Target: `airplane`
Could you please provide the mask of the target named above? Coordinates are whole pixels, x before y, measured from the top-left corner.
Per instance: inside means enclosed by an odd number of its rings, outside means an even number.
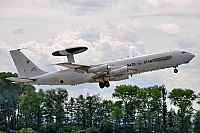
[[[38,67],[21,52],[21,49],[11,50],[10,53],[20,76],[16,77],[11,77],[5,78],[17,84],[22,84],[29,85],[27,84],[36,85],[77,85],[87,83],[99,83],[99,87],[102,89],[105,87],[110,87],[110,81],[118,81],[122,80],[129,79],[129,76],[146,72],[162,69],[173,67],[174,69],[174,73],[177,73],[178,71],[177,67],[180,65],[189,63],[195,56],[194,54],[184,51],[171,51],[160,53],[151,54],[132,57],[124,59],[95,64],[96,65],[86,65],[76,64],[74,60],[74,54],[78,54],[87,50],[87,47],[73,47],[62,50],[59,50],[52,53],[53,56],[67,56],[67,61],[62,63],[52,64],[53,65],[57,65],[62,66],[67,68],[67,69],[54,72],[46,72]]]

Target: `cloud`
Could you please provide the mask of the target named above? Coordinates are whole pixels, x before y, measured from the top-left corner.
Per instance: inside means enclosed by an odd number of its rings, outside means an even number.
[[[183,32],[180,28],[179,25],[178,25],[174,23],[170,23],[166,24],[161,24],[157,26],[158,29],[168,34],[173,35],[177,35],[177,36],[181,34]]]
[[[96,8],[101,7],[105,7],[111,4],[112,3],[114,3],[114,0],[108,0],[110,1],[104,0],[101,1],[97,0],[86,0],[82,1],[76,0],[59,0],[59,1],[61,4],[66,3],[73,6],[82,7],[89,7],[87,8],[95,7]]]
[[[9,50],[10,50],[13,48],[9,46],[9,45],[2,41],[0,41],[0,47],[1,45],[0,50],[0,57],[1,55],[0,62],[1,62],[0,65],[0,72],[8,71],[12,70],[12,72],[15,72],[16,70],[14,66],[13,62],[10,55],[9,54]]]
[[[80,28],[76,31],[75,32],[71,31],[68,30],[64,32],[60,32],[55,38],[49,39],[49,41],[45,43],[39,43],[35,41],[32,41],[24,43],[18,44],[17,48],[27,48],[27,50],[24,50],[24,53],[37,64],[42,67],[46,69],[46,65],[53,64],[60,62],[65,62],[67,58],[63,57],[55,57],[51,55],[54,51],[76,46],[85,46],[89,48],[89,50],[85,52],[78,55],[74,55],[77,63],[86,64],[94,64],[102,62],[109,61],[115,59],[126,58],[127,56],[131,56],[142,55],[140,54],[144,52],[144,47],[142,42],[141,41],[137,41],[136,43],[125,42],[121,41],[114,37],[105,34],[101,34],[97,29],[90,27],[86,27],[84,28]],[[52,67],[48,67],[49,70],[53,69]],[[117,50],[117,55],[116,53]]]
[[[165,6],[176,5],[186,5],[194,3],[198,3],[198,1],[196,0],[148,0],[146,1],[156,7],[162,6],[161,7]]]
[[[148,2],[154,6],[158,6],[161,5],[161,1],[157,0],[147,0],[147,2]],[[165,1],[164,0],[164,2],[165,2]]]
[[[63,10],[66,11],[70,8],[71,9],[70,14],[72,15],[76,15],[80,16],[81,15],[85,15],[89,13],[99,12],[105,9],[112,8],[112,5],[116,3],[118,3],[114,0],[100,0],[102,1],[96,0],[86,0],[82,1],[78,0],[59,0],[58,2],[62,7]]]
[[[25,34],[25,30],[22,28],[18,28],[12,32],[14,33],[12,34]]]

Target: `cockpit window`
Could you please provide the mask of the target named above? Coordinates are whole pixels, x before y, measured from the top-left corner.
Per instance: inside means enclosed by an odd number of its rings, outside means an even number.
[[[180,53],[184,54],[188,52],[183,51]]]

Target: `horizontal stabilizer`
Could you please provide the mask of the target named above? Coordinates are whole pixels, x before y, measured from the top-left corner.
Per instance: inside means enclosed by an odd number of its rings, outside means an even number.
[[[16,83],[24,83],[33,82],[35,80],[33,79],[21,78],[13,77],[9,77],[5,79],[12,81]]]

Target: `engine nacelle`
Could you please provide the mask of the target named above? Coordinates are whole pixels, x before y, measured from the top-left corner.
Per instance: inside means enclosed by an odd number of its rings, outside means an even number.
[[[122,80],[129,79],[128,75],[121,75],[123,76],[119,76],[113,77],[109,80],[111,81],[118,81]]]
[[[128,68],[129,67],[125,66],[118,69],[115,69],[109,72],[109,75],[114,76],[120,75],[125,73],[128,72]]]
[[[93,67],[87,70],[89,74],[90,73],[95,73],[100,72],[104,72],[108,70],[108,65],[106,64],[102,65],[101,65],[97,67]]]

